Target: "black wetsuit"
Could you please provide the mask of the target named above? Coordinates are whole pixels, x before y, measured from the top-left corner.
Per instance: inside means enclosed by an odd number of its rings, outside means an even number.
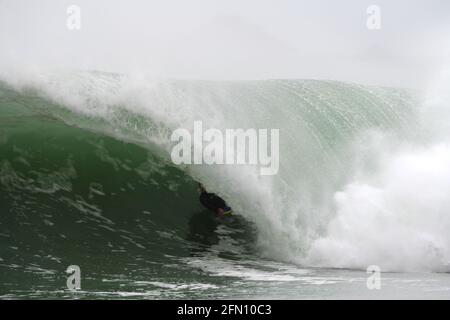
[[[213,193],[209,193],[205,191],[203,191],[200,195],[200,200],[201,204],[210,210],[217,212],[218,209],[223,209],[227,207],[225,201],[218,196]]]

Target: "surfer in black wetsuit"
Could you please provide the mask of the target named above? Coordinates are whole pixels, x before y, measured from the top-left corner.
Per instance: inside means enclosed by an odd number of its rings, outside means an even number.
[[[231,214],[231,208],[227,206],[226,202],[221,198],[215,194],[213,193],[208,193],[204,187],[200,182],[199,185],[200,195],[199,199],[203,206],[212,211],[217,213],[219,215]]]

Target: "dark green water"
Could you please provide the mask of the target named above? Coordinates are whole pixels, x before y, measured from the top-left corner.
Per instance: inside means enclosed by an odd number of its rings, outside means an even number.
[[[106,291],[139,291],[139,285],[118,286],[115,282],[125,279],[135,281],[162,281],[188,279],[199,282],[203,276],[181,264],[180,259],[194,256],[219,242],[216,230],[219,225],[228,228],[235,241],[241,241],[241,248],[252,247],[252,233],[241,233],[250,226],[237,217],[221,221],[199,205],[196,184],[189,176],[138,146],[69,126],[55,119],[34,113],[24,106],[3,104],[1,109],[0,180],[0,221],[1,293],[44,291],[51,295],[53,291],[64,290],[66,286],[65,268],[71,264],[79,265],[83,274],[83,290]],[[223,256],[233,259],[233,253],[224,250]]]

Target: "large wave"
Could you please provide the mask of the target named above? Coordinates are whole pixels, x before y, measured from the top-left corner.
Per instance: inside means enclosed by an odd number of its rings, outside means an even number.
[[[450,151],[445,139],[426,129],[431,123],[423,121],[422,103],[408,90],[365,86],[349,83],[313,80],[211,81],[151,80],[141,77],[95,72],[37,72],[5,77],[1,92],[1,184],[2,202],[11,216],[30,211],[45,211],[63,203],[108,227],[108,212],[119,206],[122,212],[143,212],[148,205],[152,211],[163,212],[161,220],[151,222],[172,231],[187,223],[188,215],[199,209],[195,192],[195,181],[201,181],[210,190],[224,197],[236,211],[257,226],[257,253],[273,259],[311,266],[362,268],[375,264],[386,270],[445,270],[450,256],[450,237],[446,231],[450,225],[449,204],[446,196],[450,190],[448,163]],[[280,128],[280,170],[276,176],[260,176],[257,166],[199,165],[176,167],[170,161],[170,133],[177,128],[193,129],[194,120],[202,120],[204,128]],[[18,200],[13,198],[19,194],[30,198]],[[62,156],[64,150],[71,150],[70,155]]]

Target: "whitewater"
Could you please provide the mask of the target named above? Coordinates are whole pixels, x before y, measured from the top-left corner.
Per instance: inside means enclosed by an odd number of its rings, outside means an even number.
[[[83,275],[81,297],[207,298],[317,298],[448,297],[450,262],[450,165],[447,77],[445,73],[432,89],[422,92],[410,89],[369,86],[346,82],[319,80],[212,81],[153,79],[143,76],[90,71],[35,70],[6,72],[0,76],[0,256],[1,297],[64,297],[74,295],[65,289],[65,267],[79,264]],[[272,176],[261,176],[256,165],[174,165],[170,159],[172,131],[178,128],[193,130],[194,122],[201,120],[205,129],[279,128],[279,173]],[[224,222],[205,211],[198,202],[197,181],[226,200],[236,213],[234,218]],[[366,289],[367,269],[376,265],[382,270],[384,291]]]

